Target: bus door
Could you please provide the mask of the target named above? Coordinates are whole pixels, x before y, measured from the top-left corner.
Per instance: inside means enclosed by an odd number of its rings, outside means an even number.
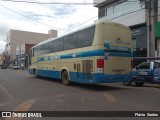
[[[83,75],[83,79],[89,80],[93,79],[93,73],[92,75],[93,71],[93,60],[83,60],[82,65],[83,63],[83,73],[82,71]]]
[[[93,78],[93,73],[92,75],[93,71],[93,60],[83,60],[82,62],[78,62],[74,64],[74,69],[76,73],[76,79],[79,80],[81,79],[90,80]]]
[[[82,67],[81,62],[78,62],[74,64],[74,68],[76,73],[76,78],[77,80],[81,79],[81,71]]]

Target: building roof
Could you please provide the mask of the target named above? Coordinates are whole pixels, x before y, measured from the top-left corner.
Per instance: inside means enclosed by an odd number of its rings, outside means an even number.
[[[30,33],[35,34],[39,34],[48,35],[48,33],[41,33],[28,31],[20,30],[11,29],[8,31],[13,31],[17,32],[15,31],[19,32]]]
[[[94,0],[95,6],[96,7],[100,7],[105,5],[108,4],[119,1],[119,0],[114,1],[116,0]]]

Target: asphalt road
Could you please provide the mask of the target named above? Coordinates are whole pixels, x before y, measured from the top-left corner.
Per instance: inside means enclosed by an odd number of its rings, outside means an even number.
[[[70,86],[66,86],[62,85],[60,80],[49,79],[45,78],[36,78],[33,76],[28,75],[28,71],[22,70],[0,69],[0,111],[160,111],[160,85],[145,84],[144,87],[128,86],[123,86],[122,83],[107,84],[89,85],[77,84],[75,83]],[[111,117],[86,117],[80,118],[80,117],[76,119],[82,120],[80,119],[87,120],[115,120],[113,119],[120,120],[133,120],[131,119],[138,120],[159,120],[160,118],[152,117],[140,117],[132,118],[124,117],[126,118],[118,117],[113,118]],[[45,118],[45,119],[49,120],[75,120],[75,118],[63,117],[54,117],[52,118]],[[17,119],[13,118],[0,118],[0,120],[28,120],[27,118],[21,118]],[[39,120],[45,120],[42,118],[37,118]],[[29,120],[36,119],[34,118],[29,118]]]

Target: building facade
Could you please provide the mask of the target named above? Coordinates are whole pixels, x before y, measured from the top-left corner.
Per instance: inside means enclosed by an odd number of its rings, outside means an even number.
[[[134,57],[154,57],[158,56],[156,52],[157,50],[157,44],[155,40],[154,31],[154,24],[157,20],[157,18],[156,16],[158,12],[158,0],[115,0],[94,0],[95,6],[96,7],[98,7],[98,16],[99,20],[111,21],[116,22],[123,24],[124,24],[130,27],[132,32],[133,48],[133,53]]]
[[[24,68],[25,69],[27,69],[29,64],[29,60],[30,62],[29,57],[29,52],[30,48],[34,46],[36,44],[23,44],[21,45],[16,47],[16,59],[14,64],[18,65]]]
[[[55,37],[57,37],[57,30],[50,30],[49,29],[48,34],[39,33],[31,32],[24,31],[14,30],[10,30],[7,34],[6,46],[5,50],[5,54],[7,59],[6,61],[11,63],[12,62],[15,60],[16,60],[16,47],[19,46],[20,46],[25,43],[28,44],[38,44],[38,43],[50,38]]]
[[[158,10],[156,11],[158,11],[157,15],[156,15],[158,20],[155,24],[155,36],[157,43],[157,53],[160,58],[160,0],[158,0]]]

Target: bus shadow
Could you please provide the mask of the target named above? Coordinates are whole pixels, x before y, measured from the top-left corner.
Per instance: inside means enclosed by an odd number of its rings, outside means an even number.
[[[112,85],[109,85],[110,83],[106,85],[107,84],[84,84],[76,83],[72,83],[71,86],[76,88],[89,90],[90,91],[94,91],[98,92],[105,91],[116,91],[128,89],[129,88],[126,88],[120,85],[115,83],[117,85],[113,85],[113,82]]]
[[[122,85],[124,84],[116,83],[111,83],[105,84],[107,83],[102,84],[104,83],[100,84],[85,84],[72,82],[69,86],[66,87],[71,88],[69,87],[74,88],[76,88],[86,90],[99,92],[104,91],[114,91],[118,90],[119,92],[119,90],[132,89],[132,87],[126,87]],[[38,80],[40,80],[50,82],[61,85],[66,86],[64,85],[63,85],[61,80],[59,79],[43,77],[38,77],[40,78],[32,77],[35,78]]]
[[[59,79],[52,78],[44,77],[39,77],[36,79],[44,81],[52,82],[60,84],[62,84],[62,81]]]

